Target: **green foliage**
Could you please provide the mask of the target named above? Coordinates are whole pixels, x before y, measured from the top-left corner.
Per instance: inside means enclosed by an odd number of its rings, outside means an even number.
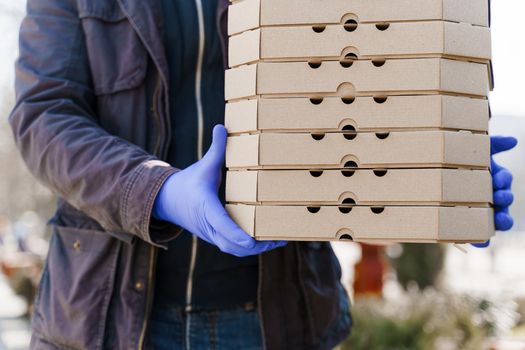
[[[391,259],[392,265],[396,272],[399,283],[406,289],[414,281],[420,289],[424,289],[428,287],[435,286],[440,273],[443,267],[445,254],[445,249],[443,245],[437,244],[403,244],[403,252],[399,257]]]
[[[471,350],[484,349],[484,341],[493,334],[495,328],[494,307],[490,302],[461,296],[439,293],[432,289],[422,292],[410,292],[396,300],[364,299],[358,299],[352,309],[354,324],[352,335],[340,346],[341,350],[408,350],[453,349]]]

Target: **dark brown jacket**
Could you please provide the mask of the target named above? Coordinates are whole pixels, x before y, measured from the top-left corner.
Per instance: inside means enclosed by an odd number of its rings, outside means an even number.
[[[23,22],[20,34],[20,56],[16,66],[17,103],[9,119],[20,151],[31,172],[60,197],[57,213],[51,223],[54,231],[47,261],[35,303],[32,349],[147,349],[148,320],[152,301],[157,250],[167,241],[175,238],[179,230],[176,226],[151,220],[151,212],[155,197],[166,178],[177,170],[163,161],[171,141],[168,105],[168,69],[161,35],[162,18],[157,0],[28,0],[28,15]],[[266,347],[270,349],[331,349],[348,334],[350,323],[345,293],[341,293],[339,266],[329,245],[317,243],[290,243],[286,248],[260,255],[259,307]],[[218,26],[224,28],[227,3],[223,0],[217,14]]]

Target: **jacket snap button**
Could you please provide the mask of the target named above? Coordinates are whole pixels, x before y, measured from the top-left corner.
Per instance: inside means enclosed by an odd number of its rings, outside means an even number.
[[[73,244],[73,248],[78,251],[79,249],[80,251],[80,248],[81,244],[79,240],[76,240]]]
[[[144,285],[142,281],[137,281],[135,284],[135,289],[138,291],[142,291],[144,287]]]

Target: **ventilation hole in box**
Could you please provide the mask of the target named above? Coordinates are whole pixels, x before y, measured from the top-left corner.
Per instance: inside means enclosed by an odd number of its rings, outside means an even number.
[[[341,173],[343,176],[348,177],[352,177],[355,173],[355,171],[353,170],[342,170]]]
[[[311,176],[316,178],[319,177],[323,174],[323,171],[321,170],[314,170],[310,171],[310,173]]]
[[[325,134],[324,133],[320,133],[318,134],[311,134],[311,136],[314,140],[318,141],[322,140],[325,136]]]
[[[345,55],[343,59],[340,60],[340,63],[342,67],[347,68],[351,67],[353,65],[354,61],[358,59],[358,56],[354,53],[349,53]]]
[[[318,68],[322,65],[322,61],[320,60],[310,60],[312,61],[308,61],[308,65],[313,69],[317,69]]]
[[[358,26],[358,22],[356,20],[352,19],[347,19],[349,20],[345,21],[344,25],[343,25],[345,30],[349,32],[352,32],[356,30]]]
[[[324,25],[314,25],[313,27],[312,25],[312,30],[317,33],[321,33],[325,30],[326,26]]]
[[[351,235],[347,234],[344,234],[340,236],[339,239],[340,240],[344,240],[353,241],[353,239]]]
[[[375,214],[379,214],[383,213],[385,208],[383,207],[371,207],[371,211]]]
[[[318,105],[322,103],[324,99],[323,97],[322,97],[315,96],[310,98],[310,102],[315,105]]]
[[[343,132],[344,130],[343,134],[344,138],[348,140],[352,140],[356,138],[357,136],[356,130],[354,126],[352,125],[347,125],[342,128]]]
[[[352,211],[352,207],[338,207],[339,211],[344,214],[347,214],[351,212]]]
[[[348,96],[346,97],[342,97],[341,99],[343,103],[347,104],[351,104],[355,101],[355,97],[353,96]]]
[[[322,207],[307,207],[307,209],[310,213],[314,213],[314,214],[319,212],[321,208]]]
[[[378,177],[382,177],[386,175],[388,171],[389,170],[383,169],[377,169],[379,170],[374,170],[373,173]]]
[[[376,23],[376,28],[381,31],[385,31],[389,28],[390,24],[388,23],[378,23],[377,25]]]
[[[350,141],[355,139],[357,137],[357,133],[355,132],[345,132],[347,133],[343,133],[343,135],[346,140],[350,140]]]
[[[387,138],[388,138],[390,133],[388,132],[384,133],[377,133],[375,134],[377,138],[383,140]]]
[[[353,61],[355,60],[348,60],[344,59],[340,61],[340,65],[344,68],[349,68],[353,65]]]
[[[374,98],[373,96],[373,101],[374,99],[375,103],[382,104],[386,102],[388,98],[388,96],[375,96]]]
[[[376,67],[382,67],[386,62],[386,60],[384,59],[374,59],[373,61],[372,59],[372,64]]]
[[[349,161],[344,164],[345,169],[346,168],[357,168],[358,166],[358,164],[354,161]]]
[[[352,198],[345,198],[342,202],[342,204],[355,205],[356,203],[356,201]]]

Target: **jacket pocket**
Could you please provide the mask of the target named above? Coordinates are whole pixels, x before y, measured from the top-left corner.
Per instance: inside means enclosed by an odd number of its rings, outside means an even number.
[[[102,349],[105,325],[115,278],[115,274],[120,244],[117,240],[103,232],[91,230],[59,226],[54,226],[47,261],[36,300],[33,318],[33,331],[35,336],[60,347],[71,349]]]
[[[339,290],[340,268],[338,261],[329,243],[324,242],[297,243],[298,255],[298,263],[301,285],[306,304],[306,313],[309,324],[311,337],[310,341],[315,344],[325,337],[337,320],[339,309],[340,295]]]
[[[144,45],[116,0],[79,0],[79,15],[82,25],[95,93],[98,95],[115,93],[119,91],[132,89],[141,85],[145,79],[147,68],[148,54]]]

